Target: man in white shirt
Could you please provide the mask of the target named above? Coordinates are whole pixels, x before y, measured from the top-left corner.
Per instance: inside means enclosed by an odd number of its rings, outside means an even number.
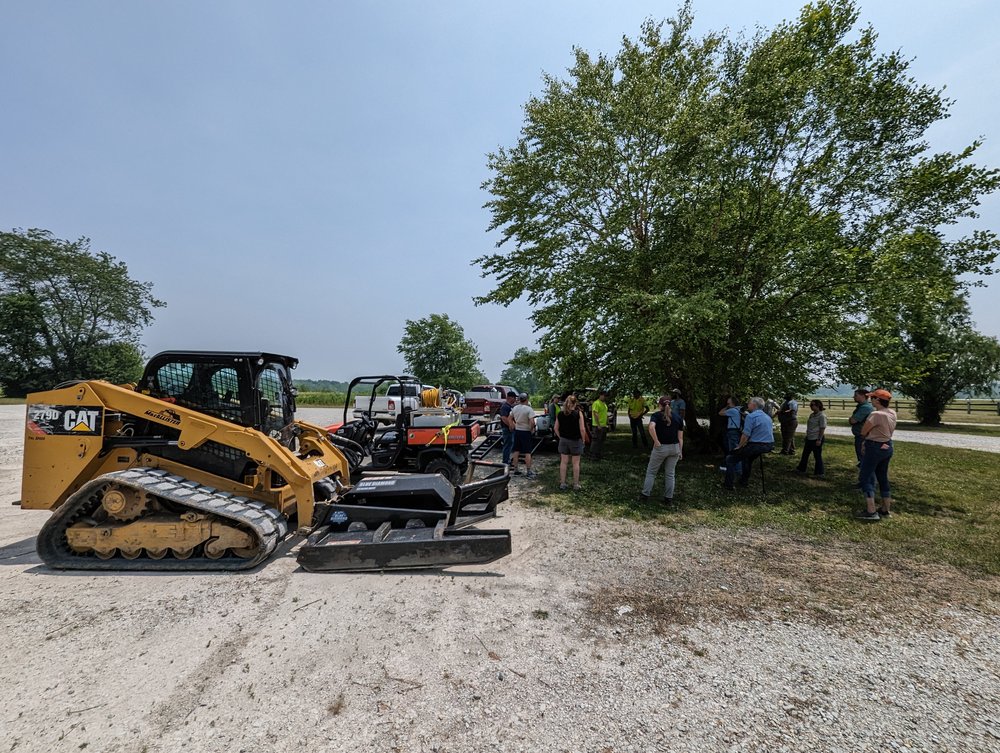
[[[522,452],[525,456],[526,476],[530,479],[537,477],[532,468],[532,436],[535,426],[535,416],[533,408],[529,405],[529,397],[527,393],[521,392],[518,397],[520,402],[511,409],[510,419],[513,424],[514,432],[514,444],[512,458],[513,475],[521,475],[518,463]]]

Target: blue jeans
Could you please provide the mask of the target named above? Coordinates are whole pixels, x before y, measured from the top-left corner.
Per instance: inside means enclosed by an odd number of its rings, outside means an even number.
[[[869,440],[865,440],[859,477],[862,489],[866,497],[874,497],[876,480],[882,497],[888,499],[891,495],[890,485],[888,477],[888,467],[893,454],[893,446],[891,440],[887,443]]]
[[[862,460],[862,448],[865,440],[863,436],[859,433],[854,435],[854,446],[857,459],[858,463],[860,464]]]
[[[740,484],[746,486],[749,482],[753,460],[760,456],[773,450],[773,442],[749,442],[741,448],[733,451],[726,457],[726,466],[725,483],[726,487],[732,487],[735,476],[737,463],[742,463]]]
[[[513,431],[506,427],[502,427],[502,451],[503,463],[510,465],[514,442],[514,436]]]
[[[741,431],[739,428],[728,428],[724,437],[725,447],[725,452],[727,456],[736,448],[739,442]],[[742,474],[742,463],[737,462],[733,472],[738,474]]]

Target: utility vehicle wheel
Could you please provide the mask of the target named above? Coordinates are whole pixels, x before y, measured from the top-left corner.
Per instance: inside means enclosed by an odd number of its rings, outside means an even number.
[[[444,476],[454,485],[459,485],[461,481],[461,469],[453,462],[445,458],[434,458],[425,466],[424,473],[437,473]]]

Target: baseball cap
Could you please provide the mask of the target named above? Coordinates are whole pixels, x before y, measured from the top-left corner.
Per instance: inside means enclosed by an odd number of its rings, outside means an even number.
[[[659,399],[658,404],[660,407],[664,407],[668,405],[670,402],[670,398],[667,396],[663,396]]]
[[[529,399],[528,393],[524,392],[520,392],[522,393],[519,393],[518,397],[520,401],[525,401]]]
[[[868,393],[868,396],[878,398],[884,400],[892,400],[893,398],[892,393],[884,389],[877,389],[873,391]]]

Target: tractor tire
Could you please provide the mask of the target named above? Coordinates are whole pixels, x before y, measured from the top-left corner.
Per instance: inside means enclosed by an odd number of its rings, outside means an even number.
[[[425,473],[436,473],[441,475],[448,479],[450,483],[457,486],[461,483],[462,477],[462,472],[459,466],[447,458],[440,457],[432,459],[428,462],[423,471]]]

